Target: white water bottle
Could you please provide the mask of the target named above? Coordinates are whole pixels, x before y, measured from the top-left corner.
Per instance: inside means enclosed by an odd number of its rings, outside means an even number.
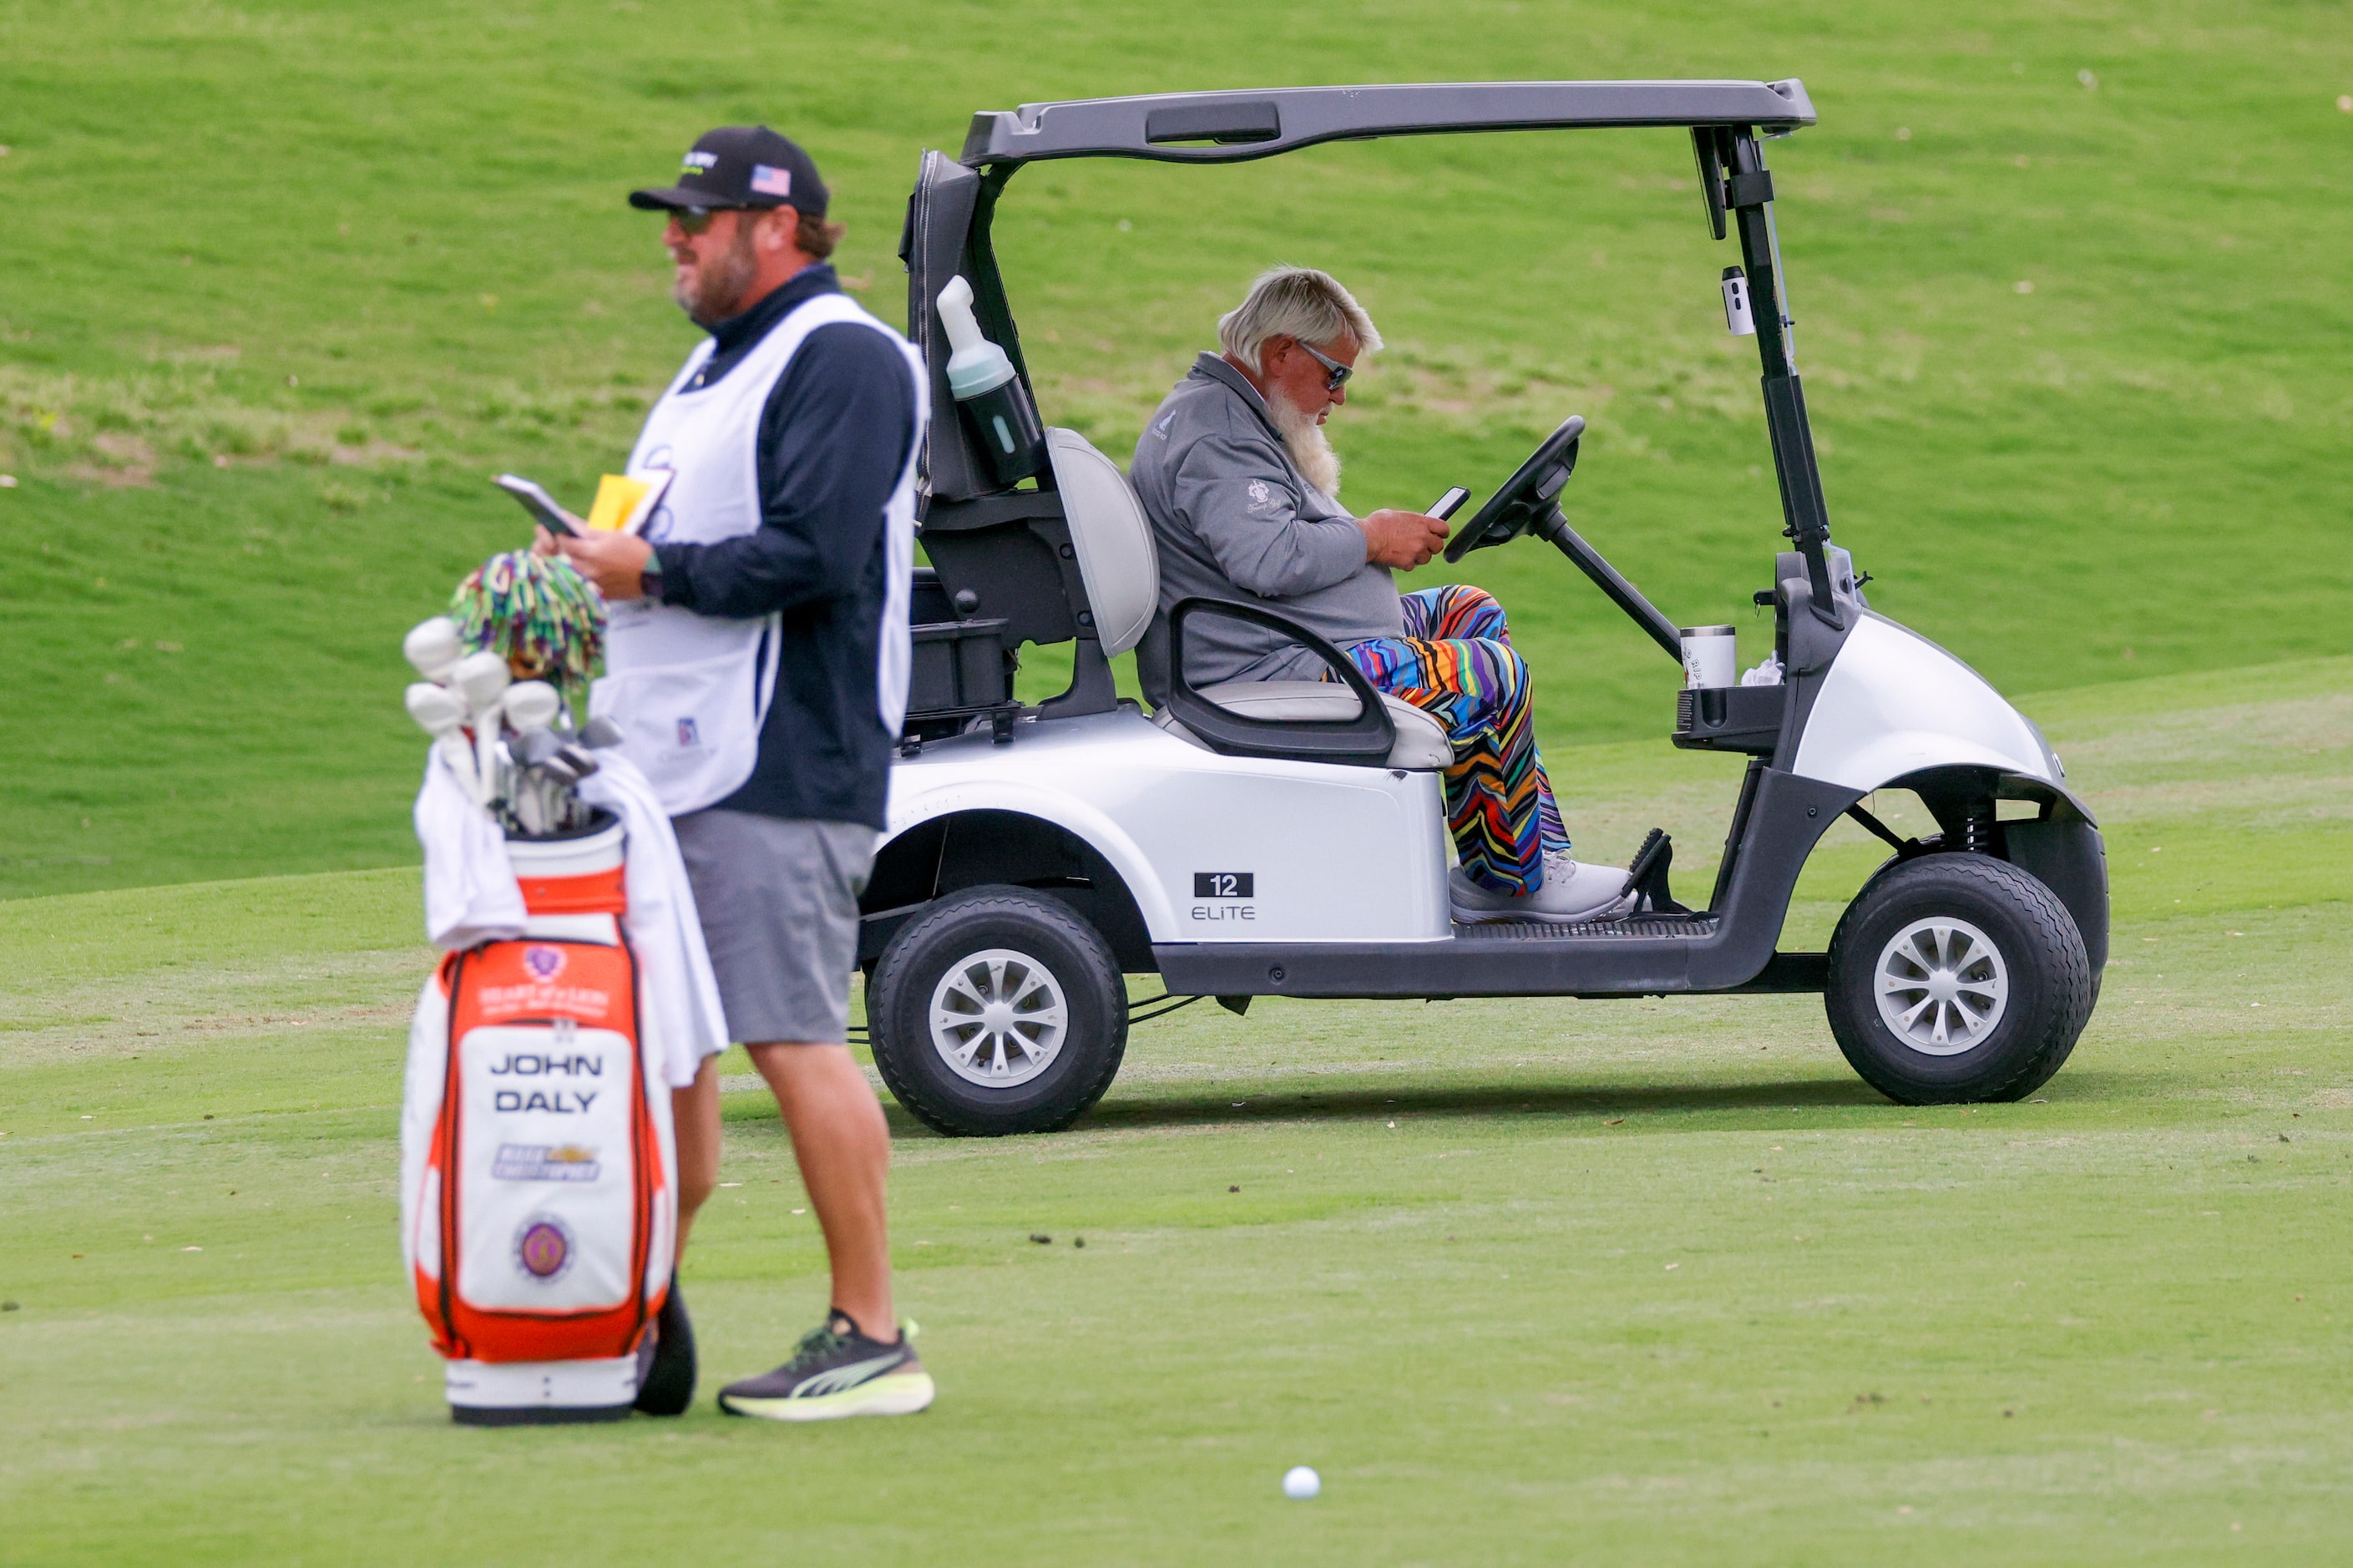
[[[1043,461],[1043,429],[1036,409],[1006,350],[983,336],[972,309],[973,292],[967,280],[957,275],[941,290],[935,302],[953,351],[944,370],[950,393],[965,417],[969,434],[987,457],[988,470],[999,487],[1008,487],[1039,470]]]

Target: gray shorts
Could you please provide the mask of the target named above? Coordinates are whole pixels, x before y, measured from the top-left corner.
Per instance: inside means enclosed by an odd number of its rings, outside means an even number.
[[[673,826],[693,891],[731,1037],[739,1043],[840,1043],[846,1037],[849,976],[856,963],[860,898],[871,874],[878,834],[863,825],[782,818],[709,808],[672,819]]]

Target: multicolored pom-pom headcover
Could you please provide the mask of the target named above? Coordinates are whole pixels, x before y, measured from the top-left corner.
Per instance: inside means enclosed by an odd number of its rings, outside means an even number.
[[[569,698],[584,693],[588,682],[600,672],[607,616],[601,595],[566,560],[524,552],[494,554],[457,586],[447,612],[458,624],[468,648],[493,650],[507,658],[518,679],[540,679],[554,684]]]

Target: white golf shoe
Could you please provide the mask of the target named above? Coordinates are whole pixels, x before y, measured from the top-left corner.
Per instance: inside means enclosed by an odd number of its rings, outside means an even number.
[[[1490,889],[1472,880],[1459,865],[1449,871],[1449,889],[1452,918],[1458,923],[1469,924],[1517,920],[1561,923],[1615,919],[1630,911],[1634,901],[1627,890],[1627,873],[1623,868],[1581,865],[1566,850],[1546,854],[1542,884],[1533,894],[1518,895]]]

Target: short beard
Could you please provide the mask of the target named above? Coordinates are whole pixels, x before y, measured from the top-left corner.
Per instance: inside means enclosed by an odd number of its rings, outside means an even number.
[[[673,299],[697,324],[708,327],[739,312],[743,299],[759,268],[754,242],[755,214],[740,213],[727,251],[698,267],[691,288],[681,279],[673,289]]]
[[[1337,500],[1343,465],[1314,415],[1299,407],[1279,391],[1270,390],[1265,400],[1273,422],[1294,465],[1308,482],[1325,496]]]

